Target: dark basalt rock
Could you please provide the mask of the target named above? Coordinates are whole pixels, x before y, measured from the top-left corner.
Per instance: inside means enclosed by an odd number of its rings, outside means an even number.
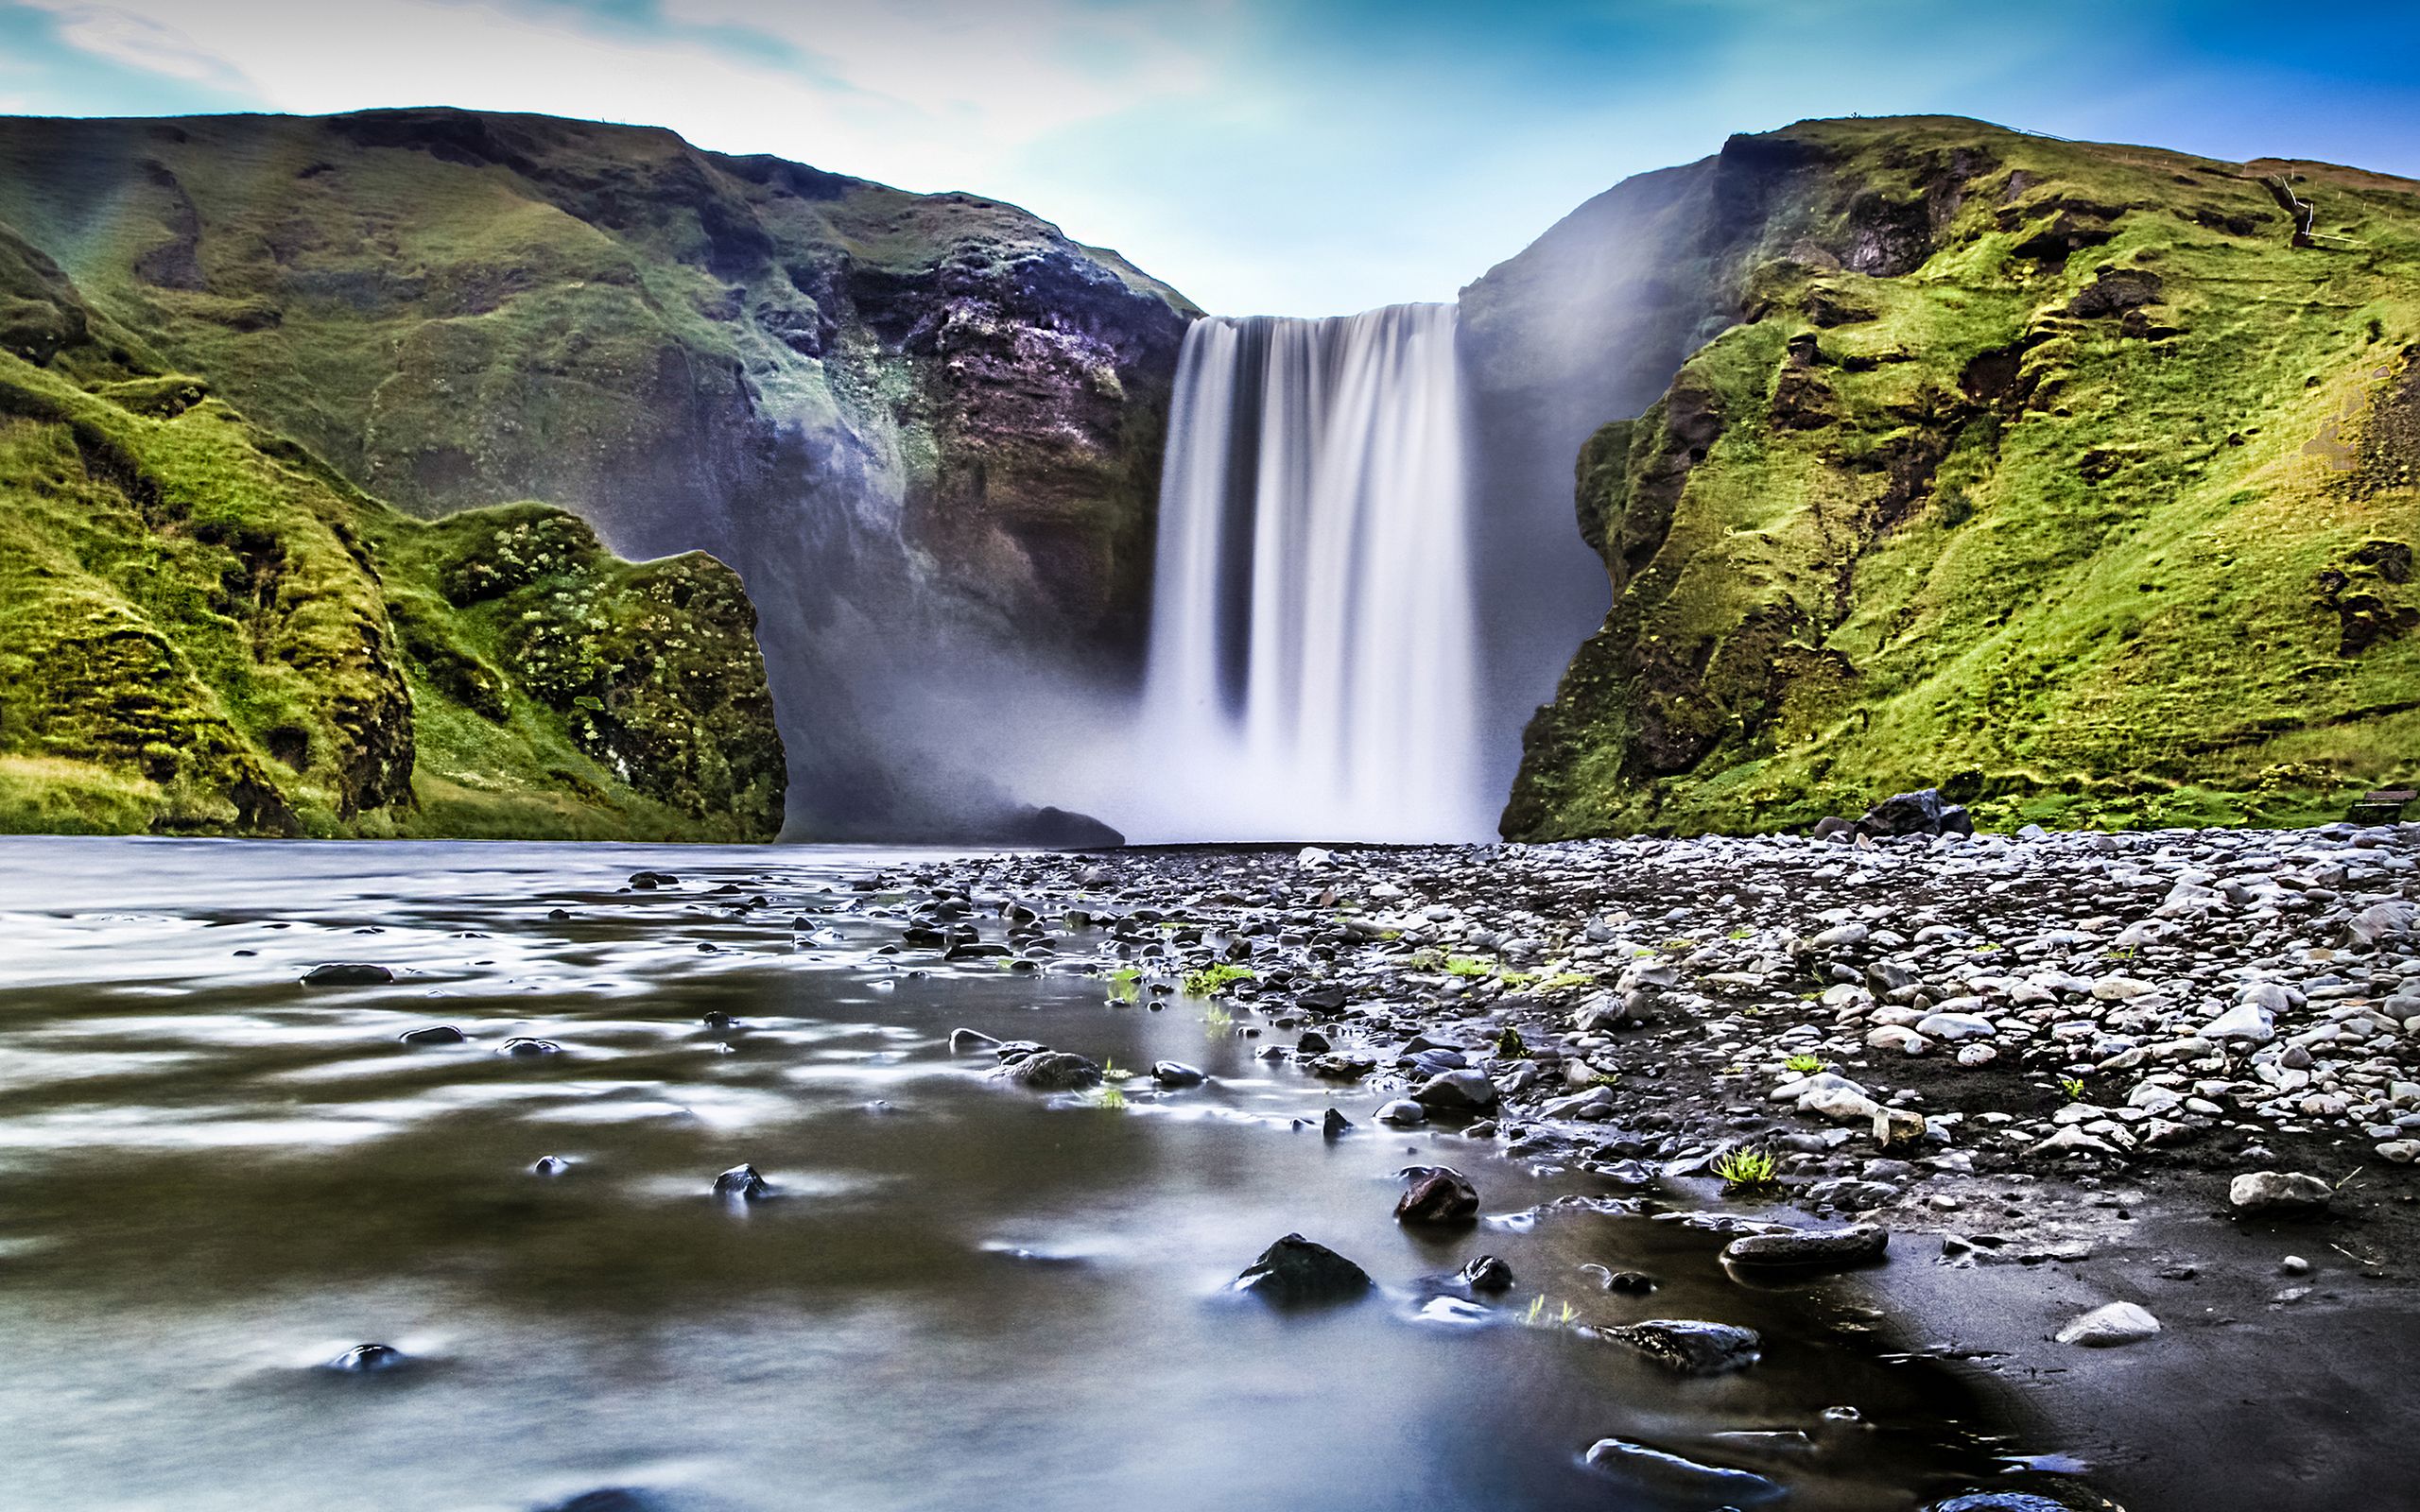
[[[647,891],[678,886],[679,879],[676,875],[660,871],[643,870],[633,874],[630,880],[630,885],[634,890]]]
[[[717,1196],[743,1200],[754,1200],[770,1194],[771,1188],[752,1164],[742,1163],[721,1173],[715,1178],[713,1192]]]
[[[1488,1253],[1475,1258],[1461,1268],[1458,1278],[1461,1284],[1473,1293],[1499,1294],[1510,1289],[1514,1281],[1514,1276],[1509,1264],[1498,1257]]]
[[[1324,1111],[1321,1126],[1323,1137],[1333,1139],[1349,1132],[1353,1128],[1352,1121],[1332,1106]]]
[[[653,1494],[626,1487],[605,1487],[580,1493],[563,1501],[545,1504],[535,1512],[663,1512],[666,1504]]]
[[[1884,837],[1950,833],[1973,834],[1973,824],[1963,808],[1947,802],[1937,788],[1928,788],[1894,795],[1875,805],[1854,827],[1857,834]]]
[[[538,1176],[550,1177],[567,1175],[571,1169],[570,1163],[560,1157],[547,1155],[540,1157],[530,1167],[531,1173]]]
[[[1199,1085],[1207,1080],[1206,1073],[1188,1065],[1171,1060],[1162,1060],[1154,1063],[1152,1070],[1153,1079],[1161,1085],[1168,1087],[1187,1087]]]
[[[1398,1222],[1420,1224],[1456,1224],[1476,1221],[1479,1203],[1475,1186],[1459,1172],[1447,1167],[1410,1167],[1404,1174],[1412,1183],[1398,1201],[1394,1213]]]
[[[1321,1013],[1334,1013],[1341,1010],[1348,1001],[1346,989],[1340,985],[1326,984],[1306,989],[1295,996],[1296,1005],[1306,1011]]]
[[[420,1046],[458,1044],[465,1042],[466,1038],[458,1028],[451,1025],[433,1025],[406,1031],[398,1037],[401,1042],[407,1045]]]
[[[302,985],[310,987],[337,987],[381,985],[391,983],[394,979],[391,971],[384,966],[369,963],[325,963],[313,967],[301,980]]]
[[[527,1037],[513,1037],[505,1041],[499,1053],[507,1056],[518,1057],[537,1057],[561,1054],[562,1046],[545,1039]]]
[[[1101,1084],[1101,1067],[1081,1056],[1041,1049],[1005,1059],[993,1076],[1038,1091],[1068,1091],[1085,1090]]]
[[[1859,1224],[1830,1230],[1801,1230],[1743,1236],[1727,1244],[1720,1258],[1738,1270],[1755,1272],[1789,1272],[1845,1268],[1883,1258],[1887,1248],[1890,1231],[1876,1224]]]
[[[1255,1295],[1282,1307],[1312,1306],[1352,1300],[1367,1293],[1374,1283],[1359,1266],[1333,1250],[1290,1232],[1268,1247],[1233,1283],[1233,1290]]]
[[[1652,1320],[1636,1324],[1606,1327],[1590,1330],[1599,1337],[1628,1346],[1662,1365],[1688,1375],[1711,1375],[1744,1368],[1759,1358],[1761,1338],[1754,1330],[1696,1320]]]
[[[365,1343],[352,1347],[327,1364],[326,1368],[338,1372],[361,1374],[388,1372],[401,1368],[409,1363],[409,1357],[400,1350],[381,1343]]]
[[[995,837],[999,843],[1056,850],[1104,850],[1123,847],[1127,841],[1121,832],[1088,815],[1045,805],[1015,814],[1001,826]]]

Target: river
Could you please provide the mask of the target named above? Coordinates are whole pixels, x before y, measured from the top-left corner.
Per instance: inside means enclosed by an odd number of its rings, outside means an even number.
[[[1723,1274],[1713,1233],[1554,1198],[1616,1195],[1592,1177],[1527,1170],[1451,1133],[1377,1128],[1377,1090],[1336,1086],[1255,1054],[1280,1032],[1176,992],[1119,1002],[1108,940],[1061,934],[1057,959],[1030,971],[899,947],[904,898],[856,885],[898,851],[26,838],[0,848],[0,1421],[9,1447],[0,1505],[31,1509],[526,1508],[628,1487],[618,1505],[708,1509],[1065,1508],[1127,1501],[1158,1509],[1699,1508],[1720,1503],[1668,1479],[1587,1467],[1587,1447],[1612,1436],[1772,1476],[1797,1509],[1908,1507],[1989,1474],[2005,1448],[1953,1374],[1895,1346],[1844,1292],[1750,1289]],[[1209,1074],[1198,1088],[1041,1095],[989,1079],[990,1057],[952,1053],[957,1027],[1072,1049],[1138,1071],[1175,1058]],[[1366,1266],[1378,1289],[1358,1305],[1284,1314],[1226,1288],[1266,1245],[1298,1230]],[[1761,1330],[1764,1356],[1752,1371],[1685,1379],[1577,1326],[1699,1317]],[[1477,1182],[1487,1216],[1474,1228],[1419,1231],[1392,1218],[1402,1167],[1450,1162]],[[1431,1282],[1484,1250],[1511,1263],[1513,1289],[1472,1303]],[[391,984],[310,988],[298,979],[332,960],[386,966]],[[748,1161],[775,1191],[753,1204],[713,1197],[715,1174]],[[369,1341],[403,1351],[399,1369],[347,1373],[327,1363]],[[1604,1291],[1586,1263],[1657,1277],[1651,1298]],[[446,1023],[464,1042],[415,1047],[398,1036]],[[1331,1141],[1315,1125],[1332,1104],[1358,1125]],[[544,1038],[557,1054],[501,1054],[510,1037]],[[632,891],[643,869],[675,873],[678,885]]]

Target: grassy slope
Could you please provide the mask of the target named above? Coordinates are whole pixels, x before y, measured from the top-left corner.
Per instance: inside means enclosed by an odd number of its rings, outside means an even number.
[[[1744,318],[1690,358],[1664,400],[1640,420],[1607,427],[1580,461],[1582,531],[1607,554],[1617,603],[1531,728],[1506,833],[1544,836],[1627,830],[1760,829],[1803,822],[1923,782],[1946,782],[1989,823],[2290,822],[2337,813],[2360,787],[2420,777],[2420,601],[2404,567],[2420,526],[2420,186],[2318,164],[2221,164],[2162,152],[2027,138],[1966,121],[1812,122],[1745,145],[1769,164],[1760,221],[1732,265]],[[2299,248],[2261,176],[2281,173],[2319,207],[2319,247]],[[1787,347],[1811,334],[1820,354],[1802,366]]]
[[[769,837],[780,822],[781,756],[745,599],[731,573],[705,557],[634,565],[610,558],[579,522],[540,506],[505,507],[424,525],[362,495],[304,449],[256,429],[192,377],[157,373],[143,345],[85,306],[56,266],[0,227],[0,830],[744,839]]]
[[[0,215],[68,267],[95,306],[151,335],[168,359],[399,507],[422,516],[532,496],[572,507],[619,540],[656,548],[704,538],[697,521],[790,484],[801,459],[763,474],[756,418],[804,439],[804,455],[903,479],[919,541],[978,591],[1096,618],[1130,612],[1145,573],[1161,399],[1124,407],[1119,369],[1080,332],[1095,313],[1049,293],[1020,316],[1055,328],[1043,341],[1016,337],[998,301],[1066,265],[1154,309],[1178,333],[1189,303],[1109,252],[1079,246],[1018,208],[963,194],[920,196],[775,160],[701,153],[667,130],[428,110],[327,118],[246,116],[72,122],[0,118]],[[1109,446],[1059,423],[1002,424],[1020,386],[986,385],[987,343],[1016,340],[1023,360],[1101,390]]]

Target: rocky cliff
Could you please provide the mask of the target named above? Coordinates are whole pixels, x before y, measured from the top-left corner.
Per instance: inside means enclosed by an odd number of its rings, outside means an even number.
[[[2359,787],[2420,774],[2420,185],[2322,163],[2215,162],[2151,149],[2063,142],[1952,119],[1822,121],[1730,142],[1717,158],[1617,188],[1470,292],[1483,392],[1621,416],[1645,373],[1669,378],[1641,417],[1603,425],[1578,456],[1579,528],[1603,561],[1614,607],[1531,724],[1504,828],[1512,836],[1786,826],[1934,781],[1989,823],[2292,820],[2336,812]],[[1559,318],[1564,342],[1506,339]]]
[[[59,265],[0,225],[0,830],[357,835],[431,834],[742,840],[769,838],[781,824],[784,766],[749,604],[734,573],[702,554],[635,565],[611,558],[578,518],[527,503],[418,523],[364,495],[305,447],[255,426],[196,376],[168,369],[129,328],[89,305]]]
[[[144,335],[166,362],[325,459],[345,479],[424,518],[528,498],[572,509],[614,550],[641,558],[701,549],[738,568],[755,600],[791,757],[793,817],[809,833],[966,832],[1015,807],[962,738],[971,722],[1011,723],[1020,711],[1002,690],[1080,676],[1116,683],[1140,642],[1160,445],[1176,352],[1192,307],[1110,253],[1082,247],[1022,211],[967,194],[913,195],[778,160],[703,153],[665,130],[446,111],[401,111],[317,119],[244,116],[156,121],[0,121],[0,215],[67,270],[97,311]]]

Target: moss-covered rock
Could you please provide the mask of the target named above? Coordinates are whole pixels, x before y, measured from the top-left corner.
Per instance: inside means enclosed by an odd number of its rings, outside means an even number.
[[[1769,829],[1861,810],[1875,796],[1938,782],[1989,823],[2290,821],[2337,813],[2355,790],[2420,775],[2420,603],[2409,566],[2420,522],[2420,185],[2321,164],[2218,163],[2160,151],[2033,138],[1962,120],[1820,121],[1734,142],[1658,199],[1684,207],[1664,229],[1696,276],[1662,292],[1671,327],[1708,302],[1728,316],[1644,417],[1607,427],[1579,459],[1580,528],[1605,561],[1616,603],[1530,730],[1504,831],[1529,838],[1611,832]],[[2305,246],[2278,203],[2277,183],[2320,208]]]
[[[801,823],[820,832],[876,799],[844,771],[913,765],[882,744],[887,690],[867,650],[907,642],[1130,669],[1141,636],[1165,414],[1189,304],[1111,252],[1082,246],[1018,208],[966,194],[917,195],[779,160],[705,153],[664,130],[514,115],[414,109],[320,118],[245,116],[122,121],[0,120],[0,215],[54,256],[97,310],[147,334],[163,359],[399,508],[423,518],[532,498],[571,509],[625,556],[707,551],[739,570],[767,615],[802,794],[823,802]],[[15,321],[0,290],[0,328],[37,347],[54,337],[40,309]]]
[[[409,520],[358,492],[301,447],[257,429],[192,378],[154,371],[40,254],[0,230],[0,286],[37,288],[54,317],[33,323],[65,337],[0,352],[0,830],[320,834],[493,833],[768,839],[780,824],[783,768],[749,608],[734,575],[704,557],[631,565],[608,556],[579,521],[542,506],[483,511],[432,525]],[[552,546],[511,590],[463,609],[445,595],[469,560],[541,536]]]

